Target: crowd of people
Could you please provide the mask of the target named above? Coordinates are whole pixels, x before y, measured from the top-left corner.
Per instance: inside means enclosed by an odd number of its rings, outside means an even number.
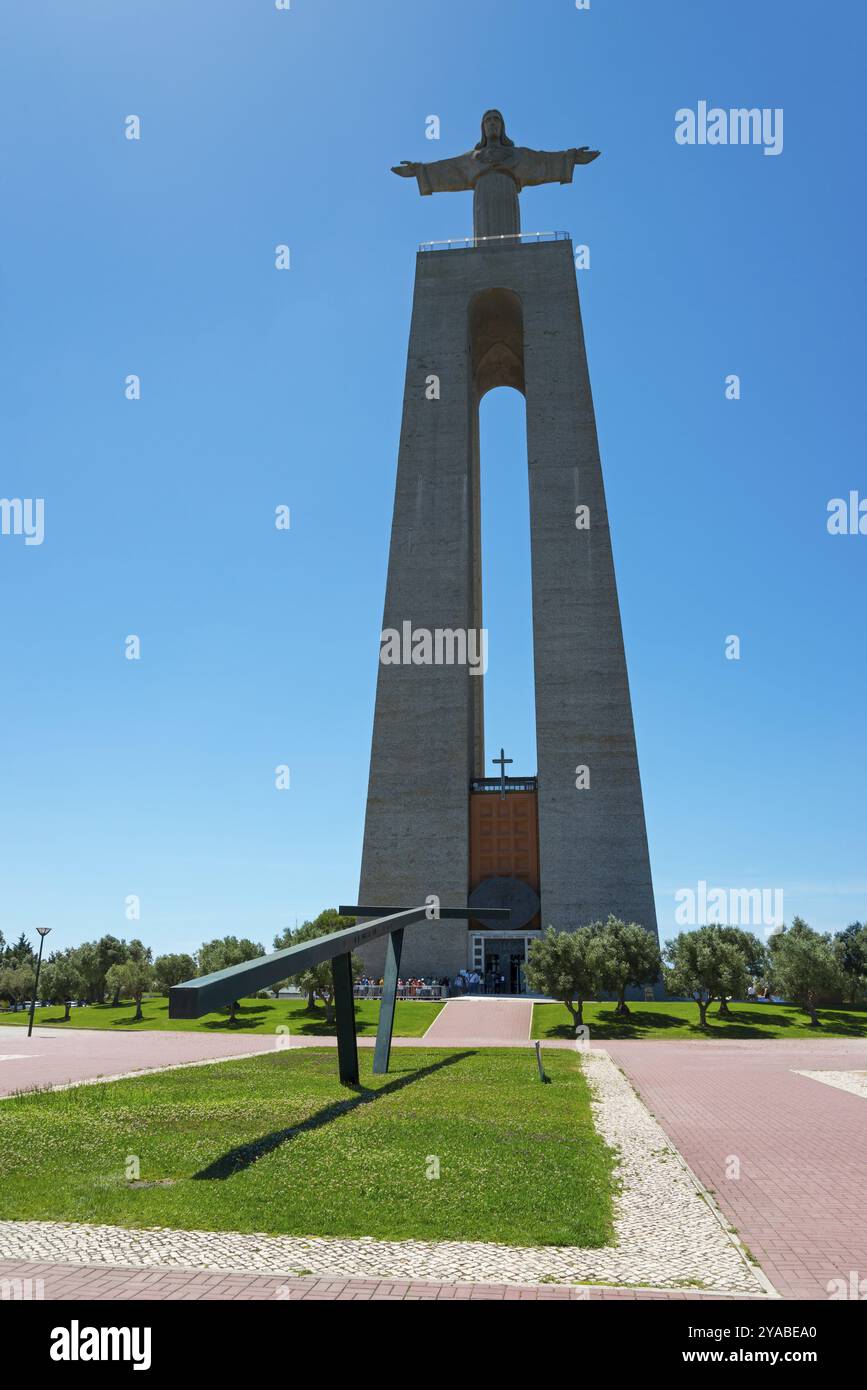
[[[414,998],[427,999],[444,997],[448,992],[449,980],[445,978],[426,977],[418,978],[398,979],[397,993],[399,998]],[[380,998],[384,981],[363,975],[355,982],[354,993],[357,998]]]
[[[489,968],[484,975],[474,969],[460,971],[453,982],[453,986],[455,994],[497,994],[506,992],[506,980],[504,975],[496,970]]]
[[[762,1002],[766,1003],[775,1002],[783,1002],[783,1000],[773,995],[769,985],[766,983],[750,983],[746,993],[746,999],[751,1002]]]
[[[447,977],[399,978],[397,989],[398,999],[436,999],[454,996],[481,994],[498,994],[507,992],[505,976],[491,968],[483,975],[476,969],[462,969],[452,980]],[[355,981],[354,992],[356,998],[380,998],[384,981],[363,975]]]

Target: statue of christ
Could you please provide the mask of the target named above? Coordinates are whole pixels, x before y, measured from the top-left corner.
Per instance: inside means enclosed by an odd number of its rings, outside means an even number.
[[[554,152],[541,151],[516,146],[506,133],[504,117],[497,109],[485,111],[481,125],[481,139],[474,149],[462,155],[429,163],[403,161],[391,170],[396,174],[417,179],[420,194],[424,196],[437,192],[474,191],[473,224],[475,238],[519,234],[520,230],[519,194],[522,188],[552,182],[571,183],[575,164],[589,164],[600,152],[583,147]]]

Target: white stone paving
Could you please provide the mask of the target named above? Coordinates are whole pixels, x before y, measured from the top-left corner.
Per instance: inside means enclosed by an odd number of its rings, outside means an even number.
[[[867,1072],[861,1071],[839,1071],[829,1070],[825,1071],[803,1070],[795,1069],[797,1074],[849,1092],[867,1099]]]
[[[573,1247],[523,1248],[476,1242],[385,1241],[371,1238],[345,1239],[111,1227],[59,1222],[0,1222],[0,1259],[45,1260],[151,1268],[176,1268],[349,1277],[452,1282],[517,1283],[554,1282],[692,1288],[753,1295],[773,1292],[765,1278],[747,1259],[738,1241],[621,1071],[604,1051],[589,1051],[582,1058],[594,1095],[593,1108],[598,1131],[619,1154],[620,1195],[616,1199],[616,1245],[597,1249]]]

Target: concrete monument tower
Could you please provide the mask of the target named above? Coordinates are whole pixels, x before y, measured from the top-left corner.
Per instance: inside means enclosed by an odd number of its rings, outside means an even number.
[[[550,153],[518,147],[508,138],[501,113],[487,111],[478,144],[469,153],[427,164],[404,162],[393,172],[416,179],[421,194],[473,191],[473,238],[418,252],[369,776],[359,903],[410,907],[436,892],[443,906],[468,906],[467,921],[436,921],[413,928],[404,943],[402,974],[453,975],[464,966],[488,973],[506,991],[522,988],[521,966],[529,942],[541,928],[576,929],[611,913],[657,931],[642,796],[606,506],[571,241],[565,234],[520,234],[519,193],[531,185],[572,182],[573,168],[598,156],[585,147]],[[499,777],[485,777],[479,469],[479,402],[488,390],[501,385],[513,386],[525,395],[530,499],[537,774],[506,777],[502,748]],[[487,906],[512,907],[509,931],[488,932],[472,912]],[[363,957],[369,971],[382,971],[382,944],[376,942]]]

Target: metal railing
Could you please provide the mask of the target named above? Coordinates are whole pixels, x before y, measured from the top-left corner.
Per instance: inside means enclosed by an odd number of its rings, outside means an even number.
[[[506,234],[483,237],[470,237],[420,243],[419,252],[455,249],[472,249],[510,242],[518,244],[570,240],[570,233],[563,231],[545,231],[541,232]]]
[[[398,985],[396,989],[396,999],[401,1000],[416,1000],[423,1001],[440,1000],[449,996],[449,988],[441,985],[419,986],[414,989],[408,985]],[[354,998],[358,1000],[365,999],[381,1000],[384,986],[370,984],[366,985],[356,983],[353,988]]]
[[[491,793],[503,790],[507,792],[533,792],[537,790],[537,777],[510,777],[506,776],[505,781],[505,788],[503,788],[503,780],[499,777],[472,779],[470,786],[471,792]]]

